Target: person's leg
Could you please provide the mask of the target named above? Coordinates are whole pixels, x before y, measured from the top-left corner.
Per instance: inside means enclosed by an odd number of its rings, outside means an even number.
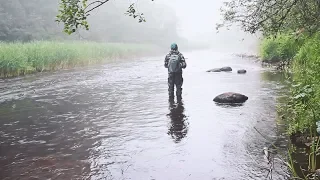
[[[175,79],[173,78],[175,78],[174,73],[169,73],[168,76],[168,89],[169,97],[174,97],[174,83]]]
[[[181,98],[182,94],[182,90],[183,80],[182,73],[177,73],[175,76],[176,93],[177,97]]]

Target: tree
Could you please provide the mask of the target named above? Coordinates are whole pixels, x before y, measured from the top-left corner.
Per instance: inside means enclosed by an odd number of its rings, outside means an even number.
[[[57,37],[58,35],[63,36],[63,34],[61,31],[62,28],[58,26],[55,22],[55,17],[58,12],[57,8],[58,6],[59,0],[30,0],[26,1],[20,0],[0,0],[1,5],[0,8],[0,41],[26,41],[43,39],[47,39]],[[72,38],[66,36],[63,38]]]
[[[320,26],[320,22],[318,20],[320,16],[320,0],[233,0],[224,3],[224,7],[221,10],[223,17],[223,21],[221,24],[217,24],[217,30],[224,26],[228,27],[235,23],[240,25],[242,29],[246,32],[255,33],[259,31],[262,31],[264,35],[274,35],[280,32],[287,32],[291,30],[299,31],[302,29],[312,34],[318,31]]]
[[[60,5],[59,13],[57,16],[57,22],[62,22],[64,25],[64,31],[69,34],[71,34],[75,32],[79,27],[83,27],[87,30],[89,29],[89,25],[87,21],[88,16],[90,16],[90,13],[96,9],[99,8],[111,0],[92,0],[94,1],[86,0],[61,0]],[[132,3],[129,7],[126,13],[127,15],[140,19],[137,21],[141,22],[145,22],[145,17],[144,19],[143,13],[139,13],[136,9],[135,7],[135,3]],[[155,0],[150,0],[153,1]]]
[[[144,23],[138,23],[132,20],[130,16],[126,16],[123,14],[131,3],[126,0],[122,0],[110,1],[106,6],[101,6],[89,15],[86,21],[90,22],[90,30],[78,29],[76,33],[69,35],[63,32],[63,26],[55,22],[58,11],[59,4],[61,0],[10,0],[0,0],[1,4],[0,9],[0,41],[23,41],[25,42],[35,40],[84,40],[100,42],[144,43],[156,44],[161,46],[169,44],[173,40],[177,42],[184,40],[177,35],[177,18],[175,12],[167,5],[160,3],[156,4],[149,0],[143,0],[143,3],[139,4],[139,10],[143,11],[148,20]]]

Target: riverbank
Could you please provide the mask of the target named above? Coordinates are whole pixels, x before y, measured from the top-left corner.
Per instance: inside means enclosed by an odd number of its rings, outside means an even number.
[[[281,116],[287,125],[286,131],[291,140],[292,148],[291,153],[300,153],[304,156],[297,161],[293,174],[298,174],[302,179],[309,179],[320,167],[320,161],[318,153],[320,149],[319,136],[317,128],[317,123],[320,118],[320,83],[319,85],[320,73],[319,69],[320,61],[320,35],[316,34],[309,36],[302,34],[298,36],[290,34],[284,34],[274,38],[265,38],[261,44],[260,56],[263,61],[271,63],[282,63],[286,62],[286,67],[285,72],[287,76],[288,86],[288,92],[286,102],[281,105],[278,110],[281,114]]]
[[[70,68],[104,63],[120,59],[131,57],[150,55],[160,51],[159,47],[153,45],[143,44],[132,44],[110,43],[103,43],[76,41],[57,42],[55,41],[33,41],[35,42],[23,43],[17,42],[9,43],[0,42],[0,77],[3,78],[19,76],[38,72],[59,70],[60,69]]]

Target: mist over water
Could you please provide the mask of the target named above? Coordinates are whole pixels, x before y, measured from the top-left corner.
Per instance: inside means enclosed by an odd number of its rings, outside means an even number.
[[[74,34],[69,36],[62,32],[63,28],[63,24],[59,24],[55,21],[55,17],[58,13],[59,0],[45,0],[39,1],[35,0],[25,1],[13,0],[11,1],[3,1],[0,7],[0,41],[14,41],[51,40],[80,40],[104,42],[137,43],[145,43],[154,44],[167,48],[172,42],[176,42],[185,47],[210,47],[223,50],[255,49],[258,42],[258,36],[245,33],[235,26],[229,30],[221,29],[218,34],[216,30],[216,23],[221,23],[222,18],[220,14],[220,8],[223,4],[224,0],[157,0],[153,1],[149,0],[135,0],[131,1],[123,0],[110,1],[94,11],[90,13],[89,19],[90,31],[80,29]],[[138,23],[138,20],[125,14],[128,8],[131,3],[136,3],[135,7],[139,12],[144,13],[147,22],[142,23]]]
[[[183,37],[193,42],[198,42],[203,43],[219,51],[240,52],[257,53],[259,41],[259,35],[257,34],[253,35],[248,33],[243,32],[237,25],[233,25],[230,29],[223,28],[218,31],[216,29],[216,24],[222,22],[222,18],[220,9],[223,5],[226,0],[200,0],[196,1],[192,0],[164,0],[162,1],[157,1],[168,5],[175,10],[177,16],[178,26],[178,34]]]

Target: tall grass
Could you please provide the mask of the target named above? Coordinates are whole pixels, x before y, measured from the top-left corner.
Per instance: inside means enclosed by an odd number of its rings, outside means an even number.
[[[157,48],[154,46],[138,44],[128,44],[106,43],[84,42],[66,42],[44,41],[35,41],[37,42],[23,43],[18,42],[8,43],[0,42],[0,77],[9,77],[22,75],[30,73],[45,71],[50,71],[58,69],[101,63],[112,60],[131,56],[140,55],[154,51]]]

